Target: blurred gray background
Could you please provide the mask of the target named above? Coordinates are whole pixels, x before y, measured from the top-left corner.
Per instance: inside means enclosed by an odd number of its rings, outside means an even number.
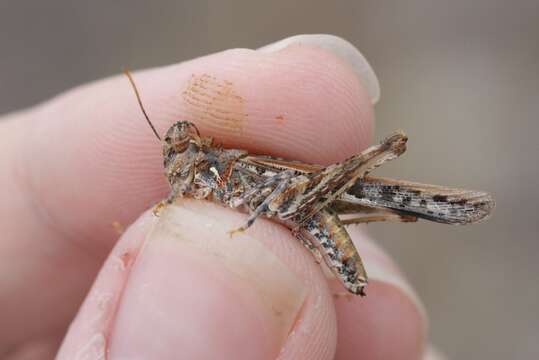
[[[411,139],[407,154],[401,159],[384,167],[378,174],[420,181],[491,191],[497,200],[497,210],[490,222],[468,227],[452,227],[422,222],[414,225],[388,224],[368,226],[374,235],[402,266],[424,301],[431,319],[430,334],[432,340],[452,359],[539,359],[539,216],[538,164],[539,104],[539,2],[534,0],[382,1],[269,1],[265,2],[151,1],[5,1],[0,1],[0,114],[35,104],[75,85],[117,73],[123,64],[138,68],[168,64],[233,47],[255,48],[293,34],[306,33],[332,33],[346,38],[358,47],[374,68],[381,82],[382,99],[376,108],[378,138],[397,128],[405,129]]]

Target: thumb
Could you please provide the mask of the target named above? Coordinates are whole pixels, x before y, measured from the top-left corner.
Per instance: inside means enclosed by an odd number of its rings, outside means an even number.
[[[180,204],[163,208],[158,219],[146,213],[126,231],[108,258],[63,342],[57,359],[167,359],[178,358],[215,359],[275,359],[284,347],[287,353],[305,355],[300,358],[323,359],[336,347],[336,323],[331,296],[322,275],[308,254],[297,241],[291,241],[289,231],[274,224],[261,220],[247,232],[230,238],[226,231],[245,222],[244,215],[204,202],[183,199]],[[310,336],[291,336],[295,329]]]

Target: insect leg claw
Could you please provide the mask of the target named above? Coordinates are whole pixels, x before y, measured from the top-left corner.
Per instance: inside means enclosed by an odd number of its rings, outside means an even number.
[[[235,228],[228,231],[227,232],[227,233],[231,239],[235,234],[243,233],[248,228],[244,226],[240,226],[242,227]]]
[[[160,216],[160,212],[163,208],[169,204],[169,203],[167,200],[163,200],[159,202],[152,208],[152,213],[154,216],[158,217]]]
[[[249,217],[246,224],[238,228],[233,229],[227,232],[231,238],[234,234],[238,233],[242,233],[248,229],[254,222],[256,218],[259,215],[254,214]]]

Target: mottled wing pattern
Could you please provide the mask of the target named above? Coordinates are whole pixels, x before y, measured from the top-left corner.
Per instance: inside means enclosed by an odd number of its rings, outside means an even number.
[[[393,209],[400,213],[414,215],[420,218],[442,223],[453,224],[462,224],[475,223],[486,219],[494,207],[494,202],[491,196],[484,192],[452,188],[384,178],[367,177],[356,183],[340,199],[350,204],[355,204],[377,208],[388,208]]]
[[[491,196],[484,192],[451,188],[372,176],[360,176],[351,187],[350,187],[332,203],[332,207],[340,214],[367,213],[375,212],[379,209],[390,209],[404,216],[414,216],[436,222],[451,224],[460,224],[475,223],[486,219],[493,209],[495,204]],[[267,156],[254,156],[250,155],[237,162],[238,170],[263,178],[274,176],[283,170],[292,170],[299,174],[307,174],[318,173],[324,170],[323,166]]]
[[[326,206],[340,196],[355,183],[358,179],[382,164],[397,157],[405,151],[407,138],[402,132],[397,132],[382,141],[379,145],[372,146],[359,154],[353,156],[343,162],[334,164],[316,172],[298,176],[298,182],[290,184],[289,195],[277,212],[281,219],[293,218],[298,221],[308,218]]]

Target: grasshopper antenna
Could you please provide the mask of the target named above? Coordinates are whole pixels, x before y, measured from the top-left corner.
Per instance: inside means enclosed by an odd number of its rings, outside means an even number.
[[[133,79],[131,74],[127,68],[123,68],[123,73],[127,76],[134,91],[141,110],[145,117],[148,123],[156,137],[161,141],[161,137],[160,137],[146,112],[142,103],[139,92]]]

